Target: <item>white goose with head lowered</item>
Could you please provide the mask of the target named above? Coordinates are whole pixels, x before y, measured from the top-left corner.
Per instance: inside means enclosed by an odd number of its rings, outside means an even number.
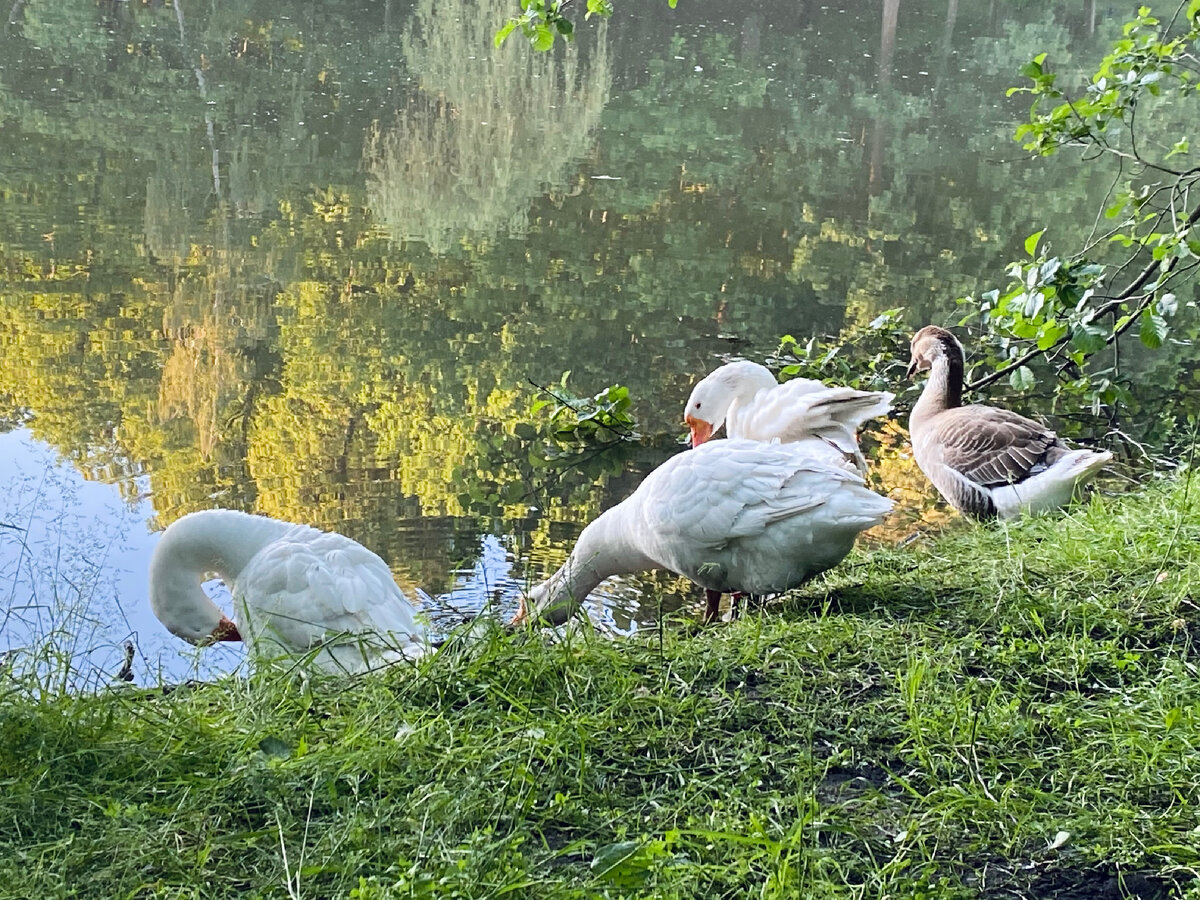
[[[1075,487],[1091,477],[1112,458],[1111,452],[1069,448],[1051,429],[1011,411],[986,405],[961,405],[965,359],[962,346],[951,332],[936,326],[925,326],[912,337],[909,376],[928,370],[931,375],[910,415],[910,432],[914,455],[919,467],[951,506],[974,519],[1010,518],[1025,512],[1039,512],[1063,506],[1071,500]]]
[[[866,469],[857,438],[857,431],[864,422],[890,411],[893,394],[886,392],[869,392],[841,386],[829,387],[816,380],[794,379],[780,384],[765,366],[744,359],[720,366],[696,384],[685,406],[685,421],[690,430],[692,446],[700,446],[724,423],[728,437],[759,441],[804,442],[817,457],[833,462],[851,460],[862,472]]]
[[[306,526],[230,510],[210,510],[188,514],[167,527],[154,550],[150,565],[150,601],[153,612],[171,633],[195,644],[243,640],[252,658],[301,657],[303,666],[330,674],[356,674],[424,654],[429,648],[427,630],[382,558],[347,536]],[[212,572],[220,576],[232,592],[237,624],[227,618],[202,590],[201,584]]]
[[[566,563],[529,593],[533,616],[553,624],[562,623],[606,576],[663,568],[685,576],[706,589],[708,621],[715,617],[721,592],[764,594],[786,590],[839,563],[850,551],[858,533],[882,521],[893,507],[892,501],[869,490],[855,471],[814,458],[803,445],[733,439],[708,443],[675,456],[650,473],[632,495],[591,522],[581,534]],[[531,612],[524,605],[517,622]]]

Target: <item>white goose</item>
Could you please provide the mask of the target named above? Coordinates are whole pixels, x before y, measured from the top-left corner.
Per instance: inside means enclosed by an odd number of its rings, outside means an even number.
[[[195,644],[243,640],[252,657],[303,656],[306,667],[332,674],[356,674],[401,660],[417,658],[428,650],[427,631],[407,597],[400,590],[384,560],[351,538],[307,526],[229,510],[210,510],[188,514],[166,528],[152,555],[149,572],[151,609],[172,634]],[[237,623],[231,622],[201,589],[201,581],[215,571],[232,591]]]
[[[914,455],[919,467],[951,506],[974,519],[1011,518],[1026,512],[1036,513],[1068,504],[1076,486],[1091,477],[1112,458],[1111,452],[1069,448],[1051,429],[1009,410],[979,404],[962,406],[962,396],[965,359],[962,346],[951,332],[936,326],[925,326],[912,337],[909,377],[920,371],[930,371],[930,377],[910,415],[910,432]]]
[[[685,422],[689,426],[693,447],[703,444],[724,423],[728,437],[761,441],[804,442],[817,457],[835,463],[851,460],[864,473],[867,467],[858,446],[856,432],[863,422],[890,411],[893,394],[886,392],[867,392],[845,387],[829,387],[816,380],[796,379],[780,384],[766,367],[750,361],[740,360],[722,365],[696,384],[685,406]]]
[[[770,593],[786,590],[837,564],[848,554],[858,533],[882,521],[893,506],[892,501],[868,490],[858,473],[814,459],[802,444],[782,444],[733,439],[709,443],[671,458],[648,475],[633,495],[601,515],[585,528],[564,566],[529,592],[533,616],[555,624],[563,622],[605,577],[659,568],[682,574],[706,589],[706,621],[715,618],[721,592]],[[514,623],[528,615],[524,604]]]

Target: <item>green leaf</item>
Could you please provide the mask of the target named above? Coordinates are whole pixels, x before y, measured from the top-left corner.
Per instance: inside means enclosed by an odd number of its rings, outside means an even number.
[[[1169,327],[1165,319],[1147,309],[1143,312],[1139,329],[1139,338],[1144,345],[1151,349],[1156,349],[1162,346],[1169,332]]]
[[[507,37],[514,31],[517,26],[516,20],[510,20],[497,31],[494,36],[494,47],[499,48]]]
[[[1028,256],[1033,256],[1040,240],[1046,229],[1043,229],[1034,233],[1027,237],[1024,243],[1024,249]]]
[[[1185,154],[1189,152],[1189,143],[1188,138],[1184,137],[1175,143],[1172,148],[1164,158],[1168,159],[1178,154]]]
[[[645,883],[654,859],[663,857],[669,854],[665,840],[652,840],[648,841],[624,841],[608,845],[598,851],[591,867],[596,875],[619,888],[634,889],[642,887]]]
[[[1055,346],[1068,333],[1069,329],[1067,325],[1053,320],[1049,320],[1043,326],[1037,344],[1039,350],[1045,351]]]
[[[1021,366],[1011,373],[1009,379],[1010,385],[1017,391],[1025,391],[1035,386],[1036,380],[1031,370],[1026,366]]]
[[[555,33],[549,26],[544,23],[539,23],[534,29],[534,33],[531,39],[534,49],[540,52],[548,51],[554,44]]]
[[[292,752],[292,746],[285,741],[275,736],[267,736],[261,740],[258,744],[259,749],[266,755],[273,758],[286,758],[290,756]]]
[[[1124,209],[1128,201],[1128,196],[1121,196],[1110,206],[1104,210],[1104,215],[1108,218],[1114,218],[1120,214]]]
[[[617,869],[637,854],[642,842],[635,840],[619,842],[607,845],[598,850],[590,866],[594,873],[599,876],[604,876]]]
[[[1041,54],[1040,56],[1029,62],[1021,66],[1019,70],[1021,74],[1035,81],[1043,74],[1043,68],[1042,64],[1046,54]]]
[[[1081,352],[1088,355],[1097,352],[1105,347],[1107,333],[1105,329],[1091,324],[1077,327],[1071,336],[1071,344]]]

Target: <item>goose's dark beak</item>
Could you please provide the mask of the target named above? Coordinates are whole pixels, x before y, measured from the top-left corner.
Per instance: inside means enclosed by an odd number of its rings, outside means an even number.
[[[240,642],[243,640],[235,623],[226,617],[222,618],[212,633],[209,641],[213,643],[225,641],[236,642]]]

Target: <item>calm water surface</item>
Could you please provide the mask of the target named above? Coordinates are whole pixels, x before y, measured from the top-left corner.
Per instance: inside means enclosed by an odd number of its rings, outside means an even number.
[[[0,40],[0,512],[0,582],[7,596],[0,651],[50,636],[98,680],[117,667],[124,639],[135,640],[140,682],[230,669],[240,657],[225,647],[199,658],[148,614],[144,575],[157,530],[191,510],[230,506],[342,531],[375,549],[442,624],[487,607],[509,612],[521,587],[559,564],[583,524],[624,495],[674,447],[689,385],[729,354],[766,358],[783,334],[833,333],[903,305],[912,324],[955,321],[954,297],[995,285],[1026,234],[1053,220],[1066,247],[1092,226],[1075,215],[1102,198],[1106,176],[1072,159],[1028,162],[1009,136],[1024,107],[1004,95],[1022,61],[1055,47],[1064,65],[1086,65],[1099,55],[1091,21],[1042,7],[979,2],[751,3],[622,4],[610,26],[586,25],[572,51],[538,56],[513,40],[496,52],[490,38],[511,2],[313,3],[294,16],[256,3],[149,5],[71,0],[60,5],[17,4]],[[537,390],[567,372],[577,394],[628,384],[647,445],[551,479],[530,464],[531,447],[514,434]],[[692,595],[670,578],[606,584],[590,608],[602,629],[626,634]],[[917,483],[902,453],[893,453],[882,480],[896,491]]]

